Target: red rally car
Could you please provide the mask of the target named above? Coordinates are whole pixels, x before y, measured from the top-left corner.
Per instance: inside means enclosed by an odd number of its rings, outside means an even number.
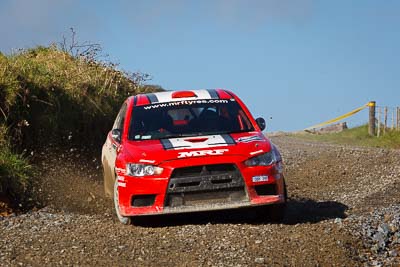
[[[229,209],[254,206],[265,206],[262,211],[273,220],[279,220],[283,218],[287,195],[283,172],[282,159],[278,150],[262,133],[265,128],[265,120],[261,118],[255,120],[241,100],[230,91],[220,89],[210,90],[168,91],[131,96],[124,102],[102,149],[102,161],[104,172],[105,193],[114,198],[116,213],[121,223],[130,224],[132,217],[143,215],[152,215]]]

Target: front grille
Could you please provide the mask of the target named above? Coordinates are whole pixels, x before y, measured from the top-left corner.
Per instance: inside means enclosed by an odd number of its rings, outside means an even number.
[[[182,168],[178,168],[174,170],[171,176],[171,178],[184,178],[194,176],[198,176],[206,174],[213,175],[221,174],[234,173],[239,173],[235,165],[233,164],[215,164],[211,165],[205,165],[186,167]]]
[[[254,187],[256,191],[257,195],[262,196],[272,195],[276,195],[277,194],[276,185],[274,184],[265,184],[263,185],[258,185]]]
[[[244,182],[240,172],[234,164],[214,164],[212,165],[208,165],[194,166],[175,169],[172,174],[168,185],[165,206],[169,207],[190,206],[214,203],[212,204],[243,200],[247,197],[245,190]]]

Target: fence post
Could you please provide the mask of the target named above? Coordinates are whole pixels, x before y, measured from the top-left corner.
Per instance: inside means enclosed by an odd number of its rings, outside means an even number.
[[[377,125],[378,123],[377,130],[377,137],[379,138],[381,135],[381,124],[382,126],[381,117],[381,107],[378,107],[377,110]]]
[[[370,101],[368,105],[369,107],[369,135],[371,136],[375,136],[375,123],[376,119],[375,116],[376,102],[374,101]]]
[[[387,125],[388,127],[387,121],[388,123],[388,107],[385,107],[384,110],[384,123],[383,134],[387,133],[386,132],[387,127],[388,129]]]
[[[396,126],[397,130],[398,132],[400,129],[400,107],[397,107],[397,128]]]
[[[395,128],[395,109],[393,109],[392,114],[392,125],[391,129],[394,130]]]

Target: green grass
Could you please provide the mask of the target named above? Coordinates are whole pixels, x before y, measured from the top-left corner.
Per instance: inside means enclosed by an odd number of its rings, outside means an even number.
[[[344,144],[347,144],[359,146],[367,146],[374,147],[389,148],[400,149],[400,131],[387,130],[385,134],[378,137],[373,137],[368,134],[368,126],[366,125],[361,126],[345,130],[339,133],[325,134],[320,135],[312,134],[302,134],[296,135],[304,139],[315,140]]]
[[[13,153],[6,139],[4,127],[0,127],[0,196],[8,198],[14,206],[18,206],[18,208],[24,208],[29,202],[31,195],[31,185],[33,173],[33,169],[25,157],[19,154]]]

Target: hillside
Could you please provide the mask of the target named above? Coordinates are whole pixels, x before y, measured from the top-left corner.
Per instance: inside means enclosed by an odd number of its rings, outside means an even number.
[[[117,64],[104,60],[99,60],[101,51],[98,46],[87,46],[82,54],[77,51],[67,50],[59,46],[54,45],[47,47],[40,46],[35,48],[19,51],[11,55],[0,54],[0,198],[12,199],[15,203],[20,204],[26,202],[30,185],[35,176],[34,167],[29,165],[27,157],[32,151],[50,147],[94,147],[98,149],[113,121],[123,100],[128,96],[143,92],[158,91],[163,89],[159,86],[143,85],[149,76],[141,73],[131,73],[119,70]]]

